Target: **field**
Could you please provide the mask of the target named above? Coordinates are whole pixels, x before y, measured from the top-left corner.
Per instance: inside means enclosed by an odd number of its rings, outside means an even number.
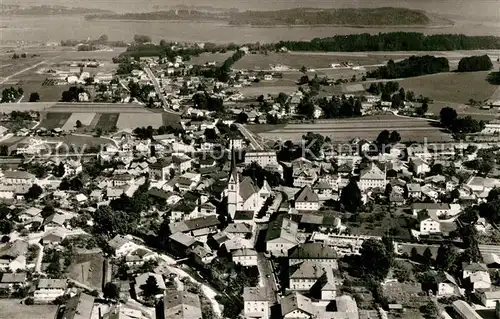
[[[96,113],[72,113],[62,128],[63,130],[68,131],[72,129],[76,126],[77,121],[79,121],[85,126],[90,126],[93,120],[96,115]]]
[[[39,128],[44,128],[49,130],[57,128],[62,128],[65,124],[72,114],[67,112],[61,113],[63,112],[59,113],[47,113],[43,118],[38,127]]]
[[[28,305],[20,304],[20,299],[0,299],[0,318],[17,319],[54,319],[56,312],[58,306],[54,305]]]
[[[88,72],[92,75],[99,73],[113,73],[118,66],[112,63],[112,58],[118,55],[124,50],[120,48],[112,51],[78,52],[71,48],[59,47],[54,48],[34,47],[35,48],[16,49],[16,54],[26,53],[28,58],[12,59],[13,52],[6,50],[0,53],[0,91],[9,86],[22,87],[25,93],[23,102],[29,101],[30,92],[38,92],[42,102],[55,102],[61,99],[62,92],[68,89],[71,85],[42,85],[45,80],[53,78],[51,74],[46,73],[49,69],[67,71],[69,70],[69,64],[88,59],[94,59],[100,63],[99,68],[84,68],[83,71]]]
[[[418,95],[422,95],[430,98],[436,101],[452,102],[465,104],[471,99],[478,101],[487,100],[493,95],[498,86],[489,84],[486,79],[488,71],[482,72],[456,73],[443,73],[404,79],[400,81],[400,86],[413,91]]]
[[[68,269],[68,277],[79,282],[83,284],[91,287],[97,290],[101,290],[103,282],[103,270],[104,258],[99,255],[93,255],[88,257],[86,261],[76,262],[70,265]]]
[[[222,63],[234,53],[233,51],[228,51],[225,53],[203,53],[196,57],[191,57],[190,63],[197,65],[203,65],[206,63],[212,62],[216,62],[216,64],[220,64]]]
[[[269,70],[271,65],[276,65],[281,64],[297,70],[304,66],[307,68],[319,69],[330,68],[332,63],[336,63],[349,62],[355,65],[374,65],[383,64],[390,59],[400,59],[406,55],[376,54],[363,53],[361,54],[337,53],[309,52],[290,52],[288,53],[268,53],[267,55],[261,54],[248,54],[234,64],[234,68],[239,69],[246,69]]]
[[[258,126],[259,136],[265,140],[274,140],[278,139],[285,140],[300,141],[302,136],[310,132],[318,133],[329,137],[335,142],[346,142],[351,140],[356,137],[369,140],[375,140],[379,133],[386,129],[391,131],[395,130],[400,133],[403,141],[410,141],[422,143],[426,140],[429,142],[448,142],[452,140],[450,135],[428,121],[416,118],[408,118],[398,117],[391,115],[382,115],[378,116],[373,116],[347,119],[331,120],[321,120],[316,123],[302,124],[291,124],[283,126],[278,126],[268,125],[268,132],[263,132],[265,128],[261,125]],[[253,132],[252,125],[248,125],[248,129]]]
[[[109,113],[105,114],[100,114],[100,116],[97,123],[96,122],[96,126],[104,131],[108,131],[115,127],[118,120],[120,114],[118,113]]]

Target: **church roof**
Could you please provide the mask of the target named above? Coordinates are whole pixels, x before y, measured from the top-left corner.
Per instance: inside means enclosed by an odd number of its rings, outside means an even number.
[[[243,180],[239,185],[239,194],[244,202],[254,194],[258,192],[251,178],[247,177],[243,179]]]

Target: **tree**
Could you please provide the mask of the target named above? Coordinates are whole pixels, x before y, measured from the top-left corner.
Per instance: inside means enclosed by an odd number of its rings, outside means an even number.
[[[391,255],[387,251],[384,245],[381,241],[374,239],[369,239],[364,241],[360,250],[361,257],[360,260],[360,266],[362,271],[365,277],[373,277],[377,280],[383,280],[387,275],[391,266],[392,262]]]
[[[37,184],[33,184],[29,189],[27,193],[25,194],[25,198],[28,200],[34,200],[40,197],[43,193],[43,189]]]
[[[242,112],[240,112],[237,116],[236,122],[242,124],[246,124],[248,121],[248,115],[246,113]]]
[[[342,189],[341,195],[340,202],[343,208],[347,211],[351,213],[356,213],[358,209],[362,202],[361,201],[362,195],[361,197],[361,192],[356,181],[352,178],[349,183]]]
[[[83,125],[81,121],[79,120],[77,120],[76,123],[76,128],[81,128]]]
[[[401,135],[396,131],[392,131],[390,135],[389,140],[390,143],[395,144],[401,141]]]
[[[40,101],[40,97],[39,93],[35,92],[30,93],[29,102],[36,102]]]
[[[437,318],[438,314],[438,310],[437,306],[433,301],[429,301],[426,305],[422,306],[421,311],[427,318]]]
[[[430,266],[432,263],[433,259],[433,255],[429,247],[427,247],[424,251],[423,256],[423,260],[426,264]]]
[[[306,66],[302,66],[300,69],[300,72],[306,74],[307,72],[307,67]]]
[[[448,272],[449,271],[453,268],[455,263],[458,256],[456,251],[451,244],[441,244],[437,252],[436,261],[436,265],[437,269]]]
[[[441,109],[440,114],[440,120],[442,125],[446,127],[451,127],[456,120],[457,118],[457,114],[456,110],[450,107],[445,107]]]
[[[310,99],[306,97],[304,97],[301,101],[297,107],[297,110],[298,114],[305,116],[305,117],[310,119],[314,118],[314,113],[315,109],[314,105]]]
[[[477,56],[465,57],[460,60],[457,68],[458,72],[467,72],[486,71],[491,70],[493,67],[492,61],[488,55],[484,55],[480,56]]]
[[[145,35],[134,35],[134,42],[138,44],[142,44],[146,43],[151,42],[151,38],[149,36]]]
[[[387,197],[389,197],[391,194],[393,190],[393,188],[391,184],[389,183],[388,183],[385,188],[384,196],[385,195]]]
[[[120,295],[120,287],[113,283],[111,282],[107,282],[103,288],[103,290],[104,298],[109,299],[113,299],[115,300],[119,299]]]
[[[157,295],[161,293],[161,290],[158,285],[156,278],[153,276],[149,276],[145,284],[141,285],[140,288],[142,291],[143,296],[147,299],[148,299]]]
[[[5,234],[9,234],[12,232],[14,225],[12,221],[5,219],[0,219],[0,234],[5,235]]]

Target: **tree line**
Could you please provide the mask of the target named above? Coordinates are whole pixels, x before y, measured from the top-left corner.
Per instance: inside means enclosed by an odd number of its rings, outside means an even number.
[[[500,37],[492,36],[469,36],[454,34],[447,34],[425,35],[423,33],[409,32],[391,32],[389,33],[381,33],[373,35],[367,33],[347,35],[337,35],[333,37],[323,38],[316,38],[310,41],[281,41],[273,45],[274,49],[278,50],[284,47],[294,51],[340,51],[344,52],[361,51],[440,51],[463,50],[494,49],[500,49]]]
[[[367,77],[383,79],[391,79],[411,77],[429,74],[433,74],[443,72],[449,72],[450,69],[448,59],[441,57],[437,58],[429,55],[423,56],[413,56],[398,62],[394,62],[393,60],[389,60],[386,66],[379,67],[378,69],[368,72]]]

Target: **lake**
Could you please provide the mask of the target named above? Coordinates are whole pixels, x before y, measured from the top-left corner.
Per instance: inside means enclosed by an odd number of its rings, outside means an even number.
[[[453,20],[455,24],[451,26],[434,27],[430,28],[408,27],[360,28],[331,26],[321,27],[268,27],[230,26],[224,24],[162,21],[85,21],[83,17],[67,16],[32,17],[3,17],[0,21],[0,41],[35,41],[42,42],[75,39],[96,38],[103,34],[107,34],[111,40],[119,40],[130,41],[134,34],[143,34],[151,36],[155,41],[162,39],[174,41],[227,43],[227,42],[244,43],[259,41],[263,43],[274,42],[281,40],[309,40],[316,37],[326,37],[338,34],[371,33],[398,31],[411,31],[429,34],[442,33],[460,33],[468,35],[493,35],[500,36],[500,0],[353,0],[206,0],[88,0],[84,2],[73,0],[2,0],[3,4],[15,3],[25,5],[57,4],[72,7],[82,7],[106,9],[118,12],[147,12],[182,3],[188,5],[208,5],[226,8],[236,7],[242,10],[272,10],[299,7],[372,7],[389,6],[419,9]]]
[[[225,43],[231,42],[238,43],[262,42],[267,43],[282,40],[309,40],[316,37],[328,37],[338,34],[371,33],[398,31],[422,32],[427,34],[442,33],[462,33],[468,35],[500,35],[500,22],[486,21],[480,22],[464,20],[455,20],[455,25],[442,27],[422,28],[417,27],[397,28],[392,27],[364,28],[328,26],[324,27],[267,27],[231,26],[215,23],[176,22],[168,21],[88,21],[80,17],[66,17],[54,16],[50,17],[9,17],[1,20],[0,39],[4,42],[16,41],[43,42],[77,39],[96,38],[103,34],[107,34],[111,40],[118,40],[131,41],[134,34],[150,35],[155,42],[164,39],[168,41],[204,42]]]

